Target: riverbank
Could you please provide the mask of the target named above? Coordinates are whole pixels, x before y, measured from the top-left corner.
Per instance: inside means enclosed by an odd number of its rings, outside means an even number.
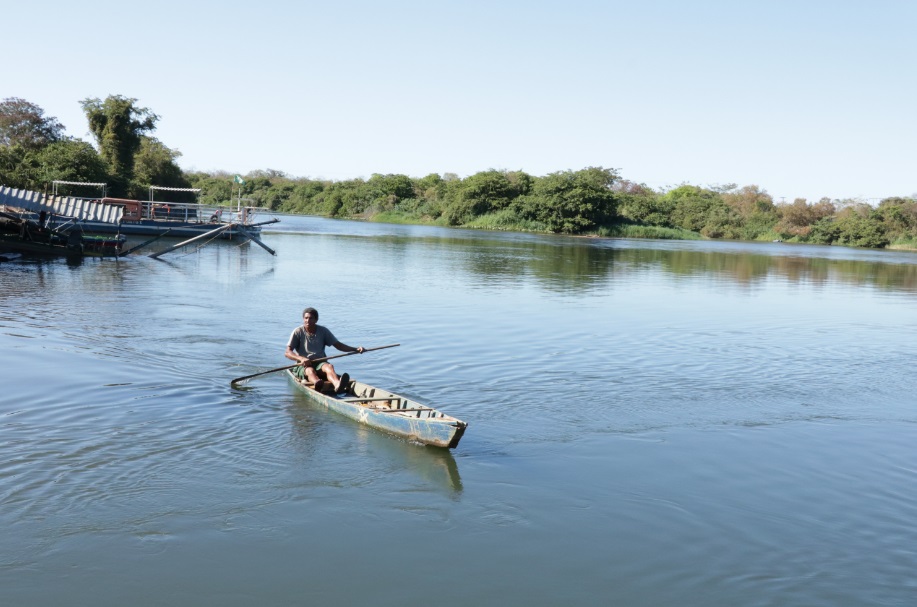
[[[549,234],[553,233],[542,224],[532,221],[523,221],[516,218],[510,212],[488,214],[461,225],[451,226],[441,217],[435,219],[429,216],[421,216],[396,210],[364,214],[360,219],[375,223],[385,223],[407,225],[422,225],[498,231]],[[769,232],[752,239],[728,238],[711,238],[690,230],[622,222],[608,226],[599,226],[593,230],[577,234],[584,237],[624,238],[659,240],[723,240],[749,242],[782,242],[790,244],[830,244],[828,243],[814,243],[799,237],[786,238],[775,232]],[[835,246],[843,246],[849,248],[873,248],[877,250],[888,250],[917,252],[917,239],[902,236],[884,247],[864,247],[841,243],[829,243]]]
[[[489,214],[458,226],[451,226],[442,218],[434,219],[428,216],[419,216],[397,211],[385,211],[363,216],[364,220],[376,223],[385,223],[409,225],[423,225],[501,231],[552,234],[545,226],[537,222],[520,220],[509,213]],[[633,238],[667,240],[701,240],[705,238],[696,232],[682,229],[621,223],[609,226],[599,226],[596,230],[583,232],[578,236],[592,236],[614,238]]]

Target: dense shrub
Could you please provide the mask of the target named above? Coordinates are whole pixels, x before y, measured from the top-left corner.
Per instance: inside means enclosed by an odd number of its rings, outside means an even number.
[[[577,171],[566,171],[553,173],[536,180],[532,194],[518,198],[516,208],[522,218],[543,223],[551,232],[574,234],[582,233],[597,226],[617,219],[617,194],[611,189],[618,176],[614,170],[600,167],[591,167]]]

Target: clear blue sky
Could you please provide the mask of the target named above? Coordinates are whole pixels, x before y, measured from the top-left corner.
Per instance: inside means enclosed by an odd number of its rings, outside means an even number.
[[[79,100],[118,94],[136,99],[161,117],[155,136],[184,155],[178,162],[186,169],[238,172],[271,168],[297,176],[340,180],[380,173],[469,175],[489,168],[522,170],[535,175],[590,166],[614,167],[626,178],[658,189],[682,183],[760,185],[776,199],[878,197],[917,194],[917,44],[917,2],[906,0],[838,1],[579,1],[286,1],[231,2],[162,0],[155,3],[90,0],[78,2],[5,2],[2,19],[6,34],[0,70],[0,98],[24,97],[60,120],[70,135],[91,141]]]

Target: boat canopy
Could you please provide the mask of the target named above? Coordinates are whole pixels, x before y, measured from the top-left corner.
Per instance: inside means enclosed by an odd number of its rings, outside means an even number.
[[[102,194],[102,198],[105,198],[107,194],[107,183],[76,182],[72,181],[54,180],[52,183],[52,190],[53,196],[59,196],[59,186],[63,185],[84,186],[101,188]]]
[[[203,191],[199,188],[179,188],[175,187],[155,186],[150,185],[149,188],[149,198],[150,202],[154,202],[154,191],[182,192],[191,192],[197,194]]]

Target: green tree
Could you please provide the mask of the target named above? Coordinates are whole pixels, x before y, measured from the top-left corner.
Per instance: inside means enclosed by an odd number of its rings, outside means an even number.
[[[890,238],[907,237],[913,238],[917,236],[917,200],[899,197],[893,197],[882,200],[876,210],[875,215],[883,224]]]
[[[415,197],[424,199],[430,201],[441,200],[445,192],[445,181],[438,173],[432,173],[415,181]]]
[[[535,180],[532,194],[520,198],[517,206],[522,217],[543,223],[551,232],[575,234],[581,233],[598,225],[609,223],[617,217],[618,197],[611,189],[618,178],[616,170],[599,167],[591,167],[578,171],[565,171],[553,173]]]
[[[308,179],[303,179],[297,182],[291,195],[281,206],[279,210],[286,212],[291,212],[313,214],[318,213],[316,203],[316,199],[326,188],[329,184],[321,181]]]
[[[736,228],[739,236],[744,239],[753,240],[771,231],[779,220],[777,210],[770,195],[764,190],[755,185],[749,185],[737,190],[730,191],[722,194],[722,199],[733,211],[732,216],[738,220],[732,227]]]
[[[113,183],[112,191],[116,194],[125,194],[130,186],[134,171],[134,158],[141,146],[145,134],[154,130],[159,117],[148,109],[135,106],[138,99],[128,98],[118,95],[111,95],[103,101],[97,98],[88,98],[80,102],[89,123],[89,127],[98,144],[100,156],[108,163]]]
[[[85,142],[73,139],[63,139],[40,148],[30,149],[20,145],[8,146],[0,146],[0,184],[41,192],[53,180],[99,182],[108,183],[107,167],[93,147]]]
[[[671,220],[674,226],[700,233],[709,237],[722,237],[736,221],[732,217],[732,210],[724,202],[720,193],[713,190],[685,184],[666,192],[662,197],[665,201],[669,201],[673,206],[671,213]]]
[[[294,183],[284,178],[273,184],[265,190],[258,191],[253,197],[257,206],[277,210],[283,207],[294,194],[296,187]]]
[[[288,176],[282,171],[268,168],[263,170],[254,170],[246,176],[253,178],[260,177],[265,178],[272,182],[276,180],[288,179]]]
[[[9,146],[5,145],[0,147],[0,184],[19,189],[30,189],[32,183],[33,169],[24,164],[27,153],[27,149],[20,145]]]
[[[521,171],[509,172],[490,169],[470,176],[463,180],[456,187],[448,189],[449,195],[444,211],[447,222],[451,225],[461,225],[476,217],[509,208],[517,198],[530,192],[533,182],[533,178]]]
[[[675,208],[675,204],[672,198],[662,196],[643,184],[639,184],[626,180],[615,183],[615,189],[620,199],[619,211],[621,216],[634,222],[646,225],[669,227],[674,227],[672,220],[672,214]]]
[[[256,171],[245,176],[243,184],[238,184],[234,186],[241,190],[243,196],[253,196],[257,191],[269,189],[273,184],[273,180],[265,175],[262,171]]]
[[[340,182],[334,182],[313,198],[313,206],[318,213],[333,217],[337,216],[346,217],[362,214],[370,205],[372,201],[372,189],[366,187],[366,182],[362,178]]]
[[[843,218],[838,219],[836,223],[840,231],[837,243],[843,245],[870,248],[885,248],[890,242],[884,226],[877,217],[861,217],[853,214]]]
[[[108,179],[107,166],[96,151],[89,143],[79,140],[68,140],[54,142],[34,153],[35,164],[38,169],[32,189],[39,189],[55,180],[97,183],[107,183]]]
[[[0,145],[5,146],[20,145],[27,149],[36,149],[63,139],[64,127],[53,117],[46,117],[42,108],[21,98],[11,97],[0,102]]]
[[[415,198],[414,181],[409,177],[402,174],[373,174],[370,179],[362,185],[360,197],[365,201],[365,207],[361,211],[373,206],[376,210],[391,210],[401,201]]]
[[[414,180],[415,199],[412,204],[402,202],[397,207],[406,212],[411,213],[426,220],[435,220],[442,215],[444,203],[451,184],[436,173],[432,173],[422,178]]]
[[[130,193],[133,197],[142,198],[150,185],[167,187],[190,188],[191,184],[175,161],[181,156],[181,152],[169,148],[156,138],[142,135],[140,145],[134,157],[133,181]],[[178,196],[171,199],[178,202],[182,201],[182,197]]]
[[[809,241],[821,244],[836,244],[859,247],[872,248],[884,248],[891,242],[886,229],[881,219],[881,215],[868,204],[855,201],[846,201],[847,206],[843,208],[834,216],[825,218],[815,223],[809,237]]]
[[[212,174],[203,172],[195,172],[193,173],[184,173],[191,187],[201,189],[199,200],[201,204],[216,206],[225,205],[229,203],[231,195],[233,175],[225,172],[217,172]]]

